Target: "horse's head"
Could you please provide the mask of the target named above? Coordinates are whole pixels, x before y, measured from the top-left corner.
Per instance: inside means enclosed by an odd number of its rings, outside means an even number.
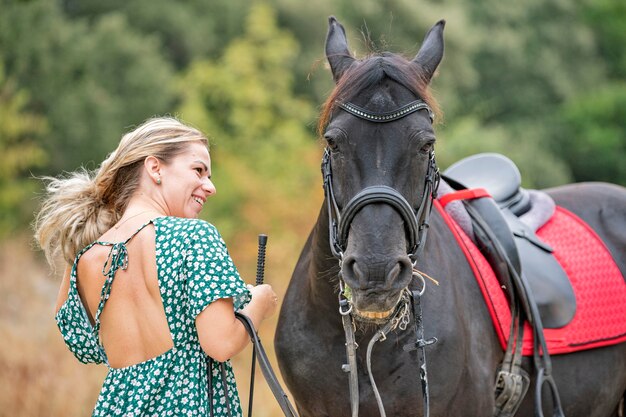
[[[437,178],[434,160],[433,102],[428,92],[428,84],[443,55],[443,21],[436,24],[428,33],[416,57],[410,61],[398,55],[383,52],[358,61],[349,53],[344,27],[331,16],[326,45],[326,53],[336,85],[324,108],[319,127],[328,145],[323,166],[327,200],[332,222],[336,222],[336,231],[331,230],[331,245],[334,253],[341,258],[341,275],[351,291],[352,304],[360,320],[382,321],[388,317],[399,302],[403,289],[409,285],[422,234],[424,212],[430,209],[430,195]]]

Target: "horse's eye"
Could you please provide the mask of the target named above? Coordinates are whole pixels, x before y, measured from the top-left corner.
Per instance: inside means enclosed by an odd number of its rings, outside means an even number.
[[[328,147],[332,150],[337,150],[338,144],[338,142],[344,133],[341,130],[337,129],[333,129],[328,131],[324,133],[324,139],[326,140]]]
[[[333,150],[335,150],[337,146],[335,138],[332,136],[327,134],[326,136],[325,134],[325,139],[329,148],[330,148]]]
[[[429,141],[423,145],[420,149],[420,153],[424,154],[428,154],[433,151],[434,147],[434,141]]]

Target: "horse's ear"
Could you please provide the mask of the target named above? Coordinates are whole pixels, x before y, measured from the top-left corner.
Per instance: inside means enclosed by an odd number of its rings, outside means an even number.
[[[413,61],[413,62],[417,64],[424,70],[427,81],[430,81],[443,56],[444,49],[443,32],[445,24],[445,20],[439,20],[428,32],[425,37],[421,47]]]
[[[334,16],[329,16],[329,26],[326,41],[325,52],[330,65],[334,80],[337,83],[343,74],[352,64],[356,60],[352,56],[349,51],[344,27],[336,20]]]

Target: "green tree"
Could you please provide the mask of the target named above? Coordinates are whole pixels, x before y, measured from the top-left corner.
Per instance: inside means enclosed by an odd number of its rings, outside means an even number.
[[[466,83],[475,79],[475,75],[467,73],[468,68],[471,72],[470,62],[466,62],[467,43],[471,41],[474,34],[462,31],[465,25],[462,3],[441,0],[416,2],[409,0],[363,0],[356,2],[352,0],[320,0],[313,2],[303,2],[299,0],[274,0],[281,25],[294,34],[302,48],[296,63],[296,77],[294,87],[296,91],[309,97],[316,103],[323,102],[333,85],[332,76],[328,70],[324,53],[324,42],[327,30],[327,20],[330,15],[335,15],[343,24],[347,32],[350,48],[359,57],[372,52],[386,50],[400,53],[412,58],[416,53],[427,30],[440,19],[447,18],[450,23],[446,29],[446,48],[445,69],[441,72],[442,82],[436,81],[437,86],[455,92],[455,82]],[[440,95],[444,94],[450,98],[455,97],[442,91]]]
[[[229,43],[220,59],[194,61],[179,83],[182,100],[179,111],[182,118],[192,122],[215,138],[212,154],[215,161],[214,176],[217,187],[228,191],[213,201],[209,208],[212,221],[218,222],[222,231],[227,234],[235,230],[244,231],[256,224],[290,221],[284,217],[299,216],[298,208],[293,202],[310,194],[317,180],[318,148],[311,129],[306,126],[314,119],[314,108],[305,100],[293,95],[293,68],[298,52],[298,44],[289,33],[278,28],[274,10],[266,4],[256,4],[250,11],[243,35]],[[270,210],[265,209],[271,196],[272,202]]]
[[[466,3],[472,23],[480,28],[480,40],[472,52],[474,64],[480,77],[475,89],[466,96],[466,104],[477,111],[481,118],[486,121],[506,122],[529,118],[540,124],[545,123],[559,105],[579,92],[592,86],[603,73],[604,68],[595,50],[593,34],[585,24],[575,0],[565,0],[556,2],[543,0],[532,0],[511,4],[493,0]]]
[[[316,102],[321,102],[332,86],[332,79],[326,70],[323,48],[327,16],[334,13],[346,27],[351,47],[360,57],[371,51],[390,50],[401,53],[410,58],[416,53],[426,31],[439,19],[447,19],[445,33],[446,53],[432,87],[445,113],[445,122],[437,128],[441,140],[438,155],[444,166],[457,159],[479,151],[503,152],[518,163],[528,186],[548,186],[571,180],[569,169],[551,145],[551,126],[561,104],[576,94],[579,88],[592,85],[602,73],[602,66],[594,62],[593,35],[580,16],[574,0],[565,0],[554,4],[541,0],[534,0],[517,5],[505,5],[495,0],[472,2],[453,0],[418,2],[398,0],[352,2],[323,0],[313,3],[304,3],[293,0],[276,0],[282,21],[291,29],[303,45],[313,45],[303,51],[299,67],[304,75],[296,85],[300,91],[312,92]]]
[[[562,113],[563,121],[556,135],[556,139],[553,146],[559,150],[572,169],[575,179],[579,181],[598,180],[617,183],[626,186],[626,82],[616,82],[603,86],[592,92],[577,97],[569,101],[563,108]]]
[[[202,0],[189,0],[172,2],[167,0],[135,0],[131,1],[119,0],[102,1],[96,0],[64,0],[61,4],[65,14],[72,20],[86,20],[94,22],[111,13],[124,15],[135,31],[145,36],[153,36],[157,38],[163,56],[178,69],[186,68],[191,61],[203,57],[218,57],[223,50],[225,45],[242,32],[249,5],[247,0],[210,1]]]
[[[545,142],[545,138],[535,130],[526,126],[519,128],[513,128],[509,125],[492,123],[487,126],[481,124],[477,118],[469,116],[457,120],[442,131],[438,138],[437,153],[438,162],[442,170],[464,157],[478,153],[500,153],[508,157],[515,162],[521,173],[524,187],[538,189],[563,184],[571,181],[572,177],[569,168],[561,158],[556,157],[553,153],[544,151],[549,146]]]
[[[554,132],[553,147],[560,153],[570,166],[576,180],[601,180],[626,185],[626,106],[626,52],[623,47],[626,40],[626,4],[619,0],[588,1],[583,3],[584,18],[595,36],[595,45],[602,63],[607,67],[605,76],[596,80],[593,86],[579,91],[577,95],[568,99],[561,107],[557,127]]]
[[[171,89],[173,73],[170,64],[160,56],[157,38],[137,34],[121,13],[109,13],[93,21],[83,19],[69,20],[61,13],[57,2],[53,0],[36,0],[28,2],[6,2],[0,15],[0,49],[4,51],[3,61],[8,76],[29,92],[28,110],[46,116],[50,125],[46,136],[40,138],[41,144],[50,156],[48,173],[72,169],[87,161],[100,161],[114,148],[123,130],[155,114],[163,113],[171,109],[174,97]]]
[[[46,161],[45,153],[34,139],[46,131],[45,119],[27,111],[28,95],[24,90],[18,90],[15,81],[7,78],[0,65],[0,238],[5,236],[31,220],[31,214],[36,204],[32,194],[36,188],[36,184],[25,177],[32,168],[42,166]]]
[[[597,48],[608,68],[608,74],[611,79],[626,79],[626,51],[624,47],[626,43],[626,3],[620,0],[587,0],[583,2],[583,17],[595,35]]]

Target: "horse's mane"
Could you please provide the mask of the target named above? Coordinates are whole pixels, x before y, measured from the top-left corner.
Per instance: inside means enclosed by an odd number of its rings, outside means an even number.
[[[338,102],[346,102],[351,100],[359,93],[382,82],[386,77],[398,83],[426,102],[435,113],[438,120],[441,113],[437,104],[428,89],[428,78],[418,65],[397,54],[386,52],[371,55],[353,63],[340,78],[334,89],[327,99],[322,109],[318,124],[318,133],[322,135]]]

